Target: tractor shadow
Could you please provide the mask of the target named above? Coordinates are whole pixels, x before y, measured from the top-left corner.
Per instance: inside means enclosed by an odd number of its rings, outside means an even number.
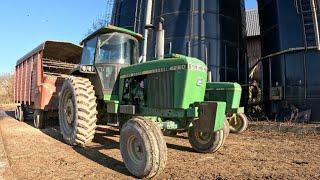
[[[100,127],[98,127],[92,144],[91,144],[87,147],[82,147],[76,146],[72,147],[72,149],[81,155],[92,161],[93,161],[107,168],[127,176],[132,176],[126,168],[123,162],[116,159],[105,154],[101,152],[102,150],[119,149],[119,142],[116,141],[110,138],[113,137],[118,136],[119,132],[111,129]],[[63,143],[65,143],[62,136],[60,132],[59,126],[53,126],[51,127],[47,127],[46,129],[42,130],[42,132],[51,137]]]
[[[15,112],[13,111],[5,111],[6,114],[10,117],[15,119]]]
[[[177,144],[165,143],[167,144],[167,148],[168,148],[180,151],[186,152],[190,152],[194,153],[196,152],[193,148],[185,146],[175,145]]]
[[[175,135],[165,135],[165,137],[168,137],[174,140],[172,144],[172,142],[168,142],[168,141],[167,139],[167,148],[168,148],[180,151],[187,152],[192,152],[192,153],[196,152],[193,148],[186,146],[178,145],[179,143],[179,141],[184,140],[188,140],[189,138],[182,132],[183,133],[179,133]],[[169,140],[169,141],[173,141],[171,140]]]
[[[116,159],[100,151],[107,151],[113,149],[118,149],[120,152],[120,145],[118,141],[112,140],[119,138],[120,134],[119,130],[111,127],[102,126],[98,126],[96,130],[97,130],[91,146],[91,144],[87,147],[80,147],[76,146],[71,148],[76,152],[90,160],[95,162],[105,167],[114,171],[130,177],[133,177],[129,171],[128,171],[123,162]],[[60,132],[59,123],[57,119],[51,119],[46,122],[46,128],[41,130],[46,135],[63,143],[65,143],[62,136]],[[168,148],[186,152],[196,152],[192,148],[178,145],[176,144],[167,143]],[[33,119],[30,115],[30,117],[26,118],[24,122],[28,125],[34,127],[33,123]],[[6,111],[7,115],[15,119],[14,111]],[[179,136],[171,136],[174,138],[178,138],[185,139],[185,137],[177,135]]]

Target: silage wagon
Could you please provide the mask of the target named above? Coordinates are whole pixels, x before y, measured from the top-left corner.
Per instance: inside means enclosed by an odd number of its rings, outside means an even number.
[[[28,115],[33,114],[34,124],[36,128],[43,128],[45,119],[54,116],[58,116],[58,108],[59,98],[58,94],[65,79],[65,75],[70,73],[68,72],[73,69],[75,65],[79,63],[81,58],[82,48],[79,46],[68,42],[46,41],[18,60],[15,69],[14,98],[15,103],[19,104],[15,111],[15,115],[16,119],[23,121]]]

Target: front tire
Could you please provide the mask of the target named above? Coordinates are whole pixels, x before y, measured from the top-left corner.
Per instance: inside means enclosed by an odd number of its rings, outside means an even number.
[[[224,126],[223,129],[224,133],[224,137],[225,139],[229,136],[230,132],[230,125],[228,119],[226,118],[224,122]]]
[[[38,129],[44,129],[45,125],[46,117],[45,112],[42,110],[36,109],[34,112],[34,118],[33,116],[34,123],[34,127]]]
[[[213,153],[217,151],[221,148],[225,141],[228,133],[225,132],[225,128],[216,132],[205,133],[198,131],[193,127],[195,126],[191,126],[189,129],[188,133],[189,141],[194,150],[198,151],[196,152],[207,153]]]
[[[124,124],[121,130],[120,139],[120,148],[122,157],[126,167],[130,173],[139,178],[151,178],[157,176],[164,168],[166,164],[167,158],[167,149],[165,140],[160,129],[154,122],[146,120],[140,117],[135,117]]]
[[[229,120],[230,128],[230,132],[233,133],[240,134],[244,132],[248,127],[249,122],[248,119],[244,113],[237,113],[236,117],[231,118],[230,122]]]
[[[76,145],[85,146],[92,142],[95,133],[97,118],[97,106],[94,88],[89,79],[80,77],[72,77],[72,76],[66,79],[62,87],[60,96],[59,105],[59,119],[60,129],[64,139],[67,144],[71,145]]]

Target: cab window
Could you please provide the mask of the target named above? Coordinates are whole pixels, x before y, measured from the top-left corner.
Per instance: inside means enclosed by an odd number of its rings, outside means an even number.
[[[82,54],[82,60],[81,64],[86,65],[93,65],[94,63],[94,59],[96,51],[97,39],[97,37],[96,37],[92,39],[86,42],[85,42]]]
[[[98,64],[128,64],[128,65],[137,63],[138,57],[138,41],[134,38],[129,35],[120,33],[112,33],[110,34],[106,34],[102,35],[99,37],[97,57],[95,63]]]

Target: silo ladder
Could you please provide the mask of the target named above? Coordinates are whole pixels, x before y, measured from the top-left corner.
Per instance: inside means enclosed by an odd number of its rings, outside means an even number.
[[[308,47],[317,46],[318,48],[318,50],[320,50],[320,46],[319,31],[318,24],[317,9],[316,4],[317,4],[316,0],[300,0],[300,10],[302,18],[302,21],[304,29],[305,42],[305,46]]]

